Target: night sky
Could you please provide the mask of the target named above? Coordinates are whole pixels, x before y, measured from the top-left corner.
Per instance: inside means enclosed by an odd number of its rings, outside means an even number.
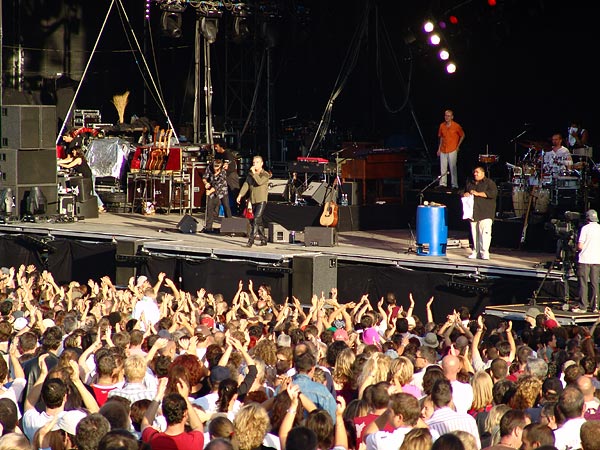
[[[593,144],[598,120],[595,104],[597,83],[592,82],[596,16],[589,1],[555,2],[540,0],[499,0],[492,8],[487,0],[457,1],[421,1],[309,0],[300,2],[278,1],[275,18],[269,20],[268,34],[257,31],[260,13],[250,16],[251,39],[235,45],[226,37],[233,20],[228,11],[220,21],[217,41],[211,46],[215,126],[240,130],[250,110],[232,100],[237,95],[225,86],[225,73],[239,63],[238,75],[250,76],[258,71],[266,41],[271,44],[270,100],[273,161],[278,159],[280,139],[286,140],[292,150],[302,141],[310,140],[309,132],[319,122],[339,76],[348,76],[332,108],[330,131],[319,153],[327,155],[346,140],[380,141],[387,147],[405,146],[423,155],[427,152],[435,161],[436,133],[445,108],[451,108],[467,135],[460,161],[460,172],[469,172],[481,153],[499,154],[501,163],[517,161],[527,149],[509,141],[521,132],[527,131],[520,140],[548,140],[553,131],[565,132],[570,120],[577,117],[589,131]],[[128,115],[146,115],[154,120],[165,121],[150,94],[144,99],[143,81],[139,73],[140,57],[133,58],[116,9],[109,19],[77,101],[78,107],[103,110],[105,120],[114,115],[109,101],[113,94],[128,89],[132,92]],[[159,3],[152,3],[152,39],[143,37],[143,0],[124,1],[131,25],[154,58],[148,64],[158,66],[160,85],[170,117],[177,128],[192,121],[194,67],[193,63],[195,12],[189,6],[183,15],[182,38],[174,39],[161,36]],[[35,25],[63,17],[68,4],[81,9],[73,39],[77,39],[82,30],[87,31],[87,49],[91,49],[110,3],[106,0],[91,2],[63,2],[51,11],[22,1],[23,41],[28,48],[47,48],[46,36]],[[457,16],[459,22],[441,31],[458,67],[457,73],[449,76],[426,44],[420,27],[425,17],[434,16],[437,21],[447,21],[450,14]],[[252,122],[242,141],[241,151],[266,153],[266,74],[258,93]],[[4,62],[6,74],[6,54],[14,43],[14,3],[4,4]],[[365,19],[365,31],[355,56],[355,64],[344,71],[344,59],[354,51],[350,42]],[[244,85],[244,99],[251,103],[254,86]],[[44,70],[32,64],[27,69],[31,77]],[[417,40],[407,45],[411,33]],[[70,74],[78,82],[80,73]],[[57,57],[57,72],[62,69]],[[85,59],[82,53],[72,57]]]

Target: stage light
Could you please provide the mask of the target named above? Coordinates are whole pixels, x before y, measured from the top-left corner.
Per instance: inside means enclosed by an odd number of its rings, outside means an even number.
[[[216,41],[218,30],[218,20],[213,18],[202,17],[200,26],[201,28],[201,32],[204,37],[210,45]]]
[[[163,11],[161,17],[161,30],[164,35],[168,37],[176,39],[182,37],[182,17],[181,13],[171,12],[167,11]]]
[[[429,20],[424,23],[423,28],[424,32],[429,33],[433,31],[435,27],[434,23],[431,21]]]
[[[439,58],[444,61],[449,59],[449,54],[448,50],[444,49],[441,49],[438,55],[439,55]]]
[[[150,14],[151,0],[146,0],[145,11],[145,19],[148,20],[150,19]]]
[[[487,0],[488,5],[494,7],[492,6],[496,6],[497,2],[496,0]]]
[[[429,39],[430,44],[436,46],[440,44],[441,40],[440,36],[437,34],[432,34]]]
[[[449,17],[449,21],[452,25],[456,25],[458,24],[458,20],[457,16],[452,15],[450,16]]]
[[[233,32],[233,38],[234,42],[239,43],[243,41],[250,33],[248,23],[246,17],[234,17]]]
[[[446,65],[446,69],[447,73],[451,74],[455,73],[457,69],[456,65],[452,62],[450,62]]]

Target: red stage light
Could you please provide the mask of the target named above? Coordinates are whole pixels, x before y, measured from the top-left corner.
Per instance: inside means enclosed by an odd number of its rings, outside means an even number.
[[[489,6],[496,6],[497,3],[496,0],[487,0]]]
[[[456,16],[452,15],[450,16],[449,17],[449,22],[454,25],[458,24],[458,18]],[[492,1],[494,0],[489,0]]]

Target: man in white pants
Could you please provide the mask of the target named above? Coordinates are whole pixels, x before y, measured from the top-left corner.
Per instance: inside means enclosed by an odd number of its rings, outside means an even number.
[[[596,210],[590,209],[586,213],[587,224],[581,228],[579,235],[577,247],[579,251],[578,260],[577,273],[579,285],[579,295],[582,308],[577,308],[572,311],[577,312],[584,312],[589,308],[594,312],[598,312],[598,288],[600,273],[600,225],[598,222],[598,215]],[[591,306],[588,298],[588,281],[591,285]]]
[[[493,220],[495,217],[496,207],[497,187],[494,181],[485,176],[485,169],[479,165],[473,172],[473,179],[467,182],[463,196],[473,196],[474,201],[472,218],[470,220],[471,231],[473,243],[473,252],[468,257],[471,259],[479,258],[485,260],[490,260],[489,248],[491,241]]]

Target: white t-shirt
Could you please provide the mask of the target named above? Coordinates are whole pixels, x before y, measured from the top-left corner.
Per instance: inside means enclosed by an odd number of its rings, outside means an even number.
[[[596,222],[590,222],[582,227],[580,233],[578,241],[582,245],[582,249],[579,254],[578,262],[584,264],[600,264],[600,224]]]
[[[160,311],[158,306],[156,302],[152,297],[145,296],[137,302],[132,313],[132,317],[137,320],[140,320],[143,312],[146,321],[153,325],[157,323],[160,319]],[[142,327],[144,326],[142,323]]]

